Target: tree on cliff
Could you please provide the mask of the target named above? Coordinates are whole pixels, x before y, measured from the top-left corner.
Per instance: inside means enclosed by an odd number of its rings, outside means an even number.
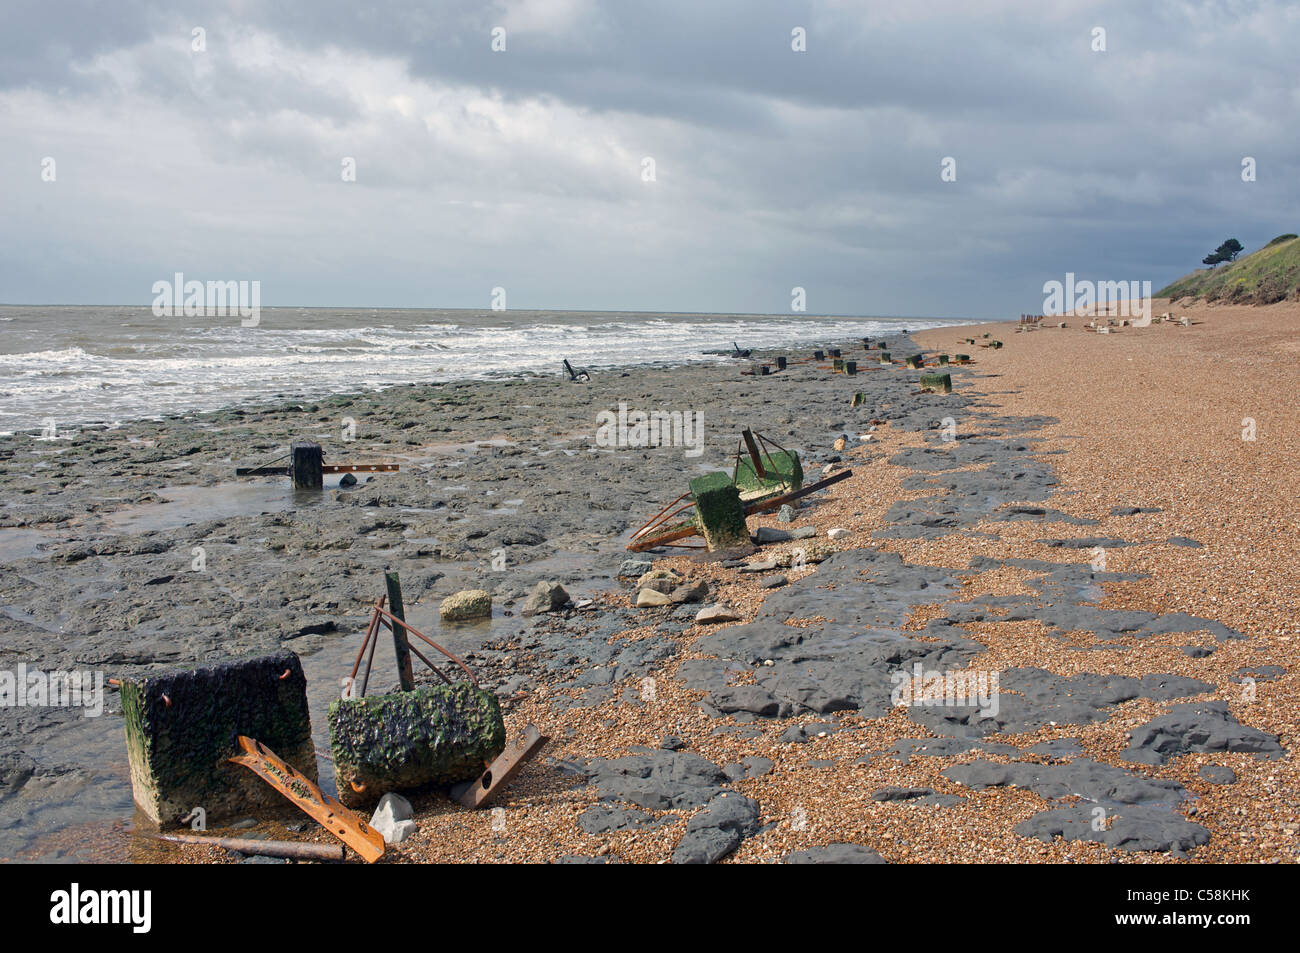
[[[1234,261],[1243,249],[1242,245],[1236,238],[1231,238],[1222,243],[1215,251],[1203,259],[1202,263],[1213,267],[1220,263]]]

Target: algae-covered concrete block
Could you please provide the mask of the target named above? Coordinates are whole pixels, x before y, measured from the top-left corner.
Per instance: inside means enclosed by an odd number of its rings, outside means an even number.
[[[948,374],[928,373],[930,374],[922,374],[920,378],[920,385],[923,390],[933,392],[950,393],[952,389],[951,376]]]
[[[906,366],[910,369],[920,369],[923,365],[923,356],[918,354],[919,355],[913,355],[906,358]]]
[[[892,357],[890,352],[882,350],[880,354],[880,362],[883,364],[888,364],[892,363]]]
[[[939,365],[944,366],[949,365],[949,356],[946,354],[940,354],[937,359]]]
[[[287,650],[266,656],[228,661],[200,668],[160,672],[121,682],[121,695],[133,796],[140,809],[160,827],[176,826],[195,808],[203,808],[208,822],[265,807],[279,808],[288,804],[283,796],[245,768],[228,762],[228,758],[240,753],[235,738],[242,734],[258,740],[311,780],[317,779],[317,763],[312,739],[305,678],[298,656]]]
[[[791,451],[779,451],[769,454],[760,454],[760,459],[767,476],[760,478],[755,471],[752,459],[742,454],[737,465],[735,482],[743,499],[747,501],[765,496],[797,490],[802,487],[803,473],[798,453]],[[787,485],[783,489],[782,482]]]
[[[340,802],[349,807],[371,807],[388,791],[417,789],[476,778],[490,761],[505,749],[505,728],[496,695],[465,682],[420,688],[413,691],[335,700],[327,711]]]
[[[691,480],[689,486],[695,502],[696,521],[702,532],[709,550],[716,551],[750,546],[750,540],[738,488],[724,472],[716,472]]]

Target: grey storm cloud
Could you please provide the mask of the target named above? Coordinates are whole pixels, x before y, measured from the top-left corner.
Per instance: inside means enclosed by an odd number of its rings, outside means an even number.
[[[265,304],[485,307],[492,287],[508,288],[511,307],[785,312],[793,286],[806,287],[811,312],[992,317],[1040,308],[1043,283],[1072,271],[1083,277],[1168,281],[1230,235],[1253,248],[1296,226],[1289,188],[1299,170],[1293,143],[1300,93],[1293,52],[1300,37],[1300,12],[1284,2],[1035,3],[1006,0],[891,5],[849,2],[595,2],[588,0],[366,4],[328,0],[272,3],[9,2],[0,36],[0,195],[7,213],[0,245],[0,301],[147,304],[152,282],[179,270],[204,277],[261,279]],[[1256,159],[1259,180],[1242,182],[1241,161]],[[943,158],[956,160],[956,182],[939,178]],[[356,161],[356,182],[341,180],[344,157]],[[791,49],[794,28],[806,31],[807,52]],[[505,52],[490,48],[496,27],[505,29]],[[46,158],[56,161],[55,181],[41,179]],[[1094,51],[1094,29],[1105,30],[1106,51]],[[204,30],[205,50],[191,49],[194,29]],[[646,157],[654,159],[655,181],[642,180]]]

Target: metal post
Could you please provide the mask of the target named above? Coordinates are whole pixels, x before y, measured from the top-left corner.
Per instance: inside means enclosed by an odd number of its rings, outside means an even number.
[[[311,490],[323,490],[323,453],[320,444],[304,442],[293,442],[291,446],[291,458],[290,473],[294,489]]]
[[[392,629],[401,691],[413,691],[415,687],[412,664],[406,631],[401,625],[393,625]],[[393,616],[404,622],[404,607],[398,573],[389,571],[385,576],[387,587],[389,610]]]

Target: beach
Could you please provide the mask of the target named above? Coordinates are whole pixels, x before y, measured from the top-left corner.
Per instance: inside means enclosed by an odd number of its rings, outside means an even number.
[[[1019,334],[1011,323],[886,334],[892,355],[971,353],[973,364],[950,367],[952,394],[918,393],[918,371],[880,363],[857,339],[835,339],[860,373],[835,375],[814,360],[767,376],[742,376],[750,361],[599,369],[583,384],[548,375],[405,386],[77,429],[54,440],[20,432],[5,441],[0,634],[6,663],[100,670],[117,678],[288,646],[303,658],[318,750],[328,749],[322,712],[349,667],[386,569],[400,571],[410,622],[462,655],[502,702],[511,736],[532,723],[552,740],[486,811],[468,812],[437,792],[413,797],[419,831],[383,862],[1276,862],[1296,859],[1300,795],[1294,757],[1297,605],[1297,308],[1154,304],[1193,320],[1091,335],[1078,320]],[[224,851],[150,846],[129,835],[131,803],[120,717],[110,689],[104,717],[20,709],[0,727],[0,856],[229,862]],[[748,520],[774,540],[746,558],[719,560],[694,552],[639,555],[708,590],[702,602],[637,609],[635,575],[622,576],[629,534],[704,472],[728,469],[745,426],[800,452],[809,479],[851,467],[853,476],[803,500],[786,523],[773,512]],[[402,469],[304,499],[274,476],[233,482],[233,468],[277,457],[296,438],[321,441],[328,461],[398,462]],[[631,408],[702,415],[703,453],[681,446],[603,446],[596,441],[599,412]],[[898,703],[899,673],[976,675],[984,705]],[[440,625],[438,601],[468,587],[494,593],[492,622]],[[555,580],[586,606],[524,619],[517,610],[535,583]],[[325,840],[327,835],[256,817],[260,833]],[[375,691],[396,687],[396,669],[380,650]],[[811,357],[808,345],[757,350],[754,358]],[[704,604],[728,606],[734,622],[696,622]]]

